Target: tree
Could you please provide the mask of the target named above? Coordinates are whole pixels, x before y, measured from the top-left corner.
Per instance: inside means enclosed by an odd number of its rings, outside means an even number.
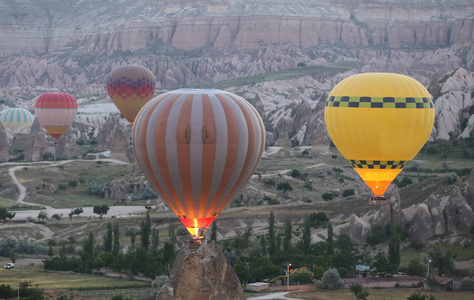
[[[77,215],[78,216],[83,213],[83,208],[74,208],[76,209],[71,209],[71,211],[68,216],[70,217],[70,220],[72,220],[73,215]]]
[[[277,185],[277,190],[282,190],[284,194],[285,193],[288,191],[292,191],[293,188],[292,187],[290,183],[286,182],[282,182]]]
[[[60,258],[65,258],[66,256],[66,251],[65,244],[62,244],[61,248],[60,249],[59,254]]]
[[[338,270],[334,268],[330,269],[323,273],[323,275],[321,281],[318,285],[321,289],[333,290],[341,288],[343,285],[340,281],[340,276]]]
[[[382,252],[378,252],[374,258],[372,262],[371,267],[375,269],[377,273],[383,277],[392,270],[391,265],[389,261],[386,256]]]
[[[48,215],[46,211],[41,211],[39,212],[37,217],[39,221],[45,221],[43,220],[47,219]]]
[[[15,213],[9,213],[6,208],[0,207],[0,222],[4,222],[3,223],[10,221],[15,215]]]
[[[141,229],[140,236],[141,244],[145,250],[148,250],[150,243],[151,225],[151,221],[149,213],[147,211],[145,221],[142,221],[141,224]]]
[[[212,224],[211,235],[210,240],[213,241],[217,242],[217,223],[215,220]]]
[[[57,220],[59,222],[62,218],[63,214],[61,213],[59,214],[53,214],[51,218]]]
[[[174,248],[175,243],[176,245],[176,240],[175,229],[173,225],[170,225],[168,229],[168,235],[171,242]]]
[[[158,250],[159,240],[159,230],[157,228],[152,230],[152,237],[151,235],[152,243],[152,251],[156,251]]]
[[[285,252],[289,251],[289,250],[291,246],[292,225],[290,220],[287,220],[284,227],[285,229],[283,244],[283,249]]]
[[[247,265],[241,261],[240,261],[236,264],[235,264],[233,268],[235,272],[242,284],[244,284],[251,279],[251,275],[249,269]]]
[[[130,236],[131,240],[131,245],[132,249],[134,247],[136,235],[140,234],[140,228],[139,228],[135,226],[126,226],[124,231],[126,236]]]
[[[289,175],[294,178],[299,178],[301,175],[302,174],[298,171],[300,170],[294,169],[290,172],[290,174]]]
[[[112,250],[113,234],[112,224],[109,222],[108,221],[107,227],[107,231],[104,237],[103,247],[104,251],[110,251]]]
[[[321,196],[324,201],[328,201],[333,199],[333,194],[331,193],[325,192],[327,193],[322,194],[322,196]]]
[[[389,256],[389,261],[392,266],[392,270],[396,270],[400,264],[400,236],[397,229],[393,224],[391,227],[391,229],[388,252]]]
[[[292,191],[293,189],[293,187],[287,182],[280,182],[277,186],[277,190],[282,191],[284,192],[282,193],[285,193],[289,191]]]
[[[301,242],[302,246],[302,250],[305,251],[309,249],[311,242],[311,222],[309,217],[308,216],[305,220],[302,238]]]
[[[328,255],[332,255],[334,252],[334,247],[333,234],[333,230],[332,226],[330,222],[328,222],[327,228],[328,234],[326,242],[327,242],[327,253]]]
[[[54,252],[53,251],[52,246],[49,246],[47,255],[51,257],[54,256]]]
[[[17,262],[16,261],[17,256],[16,255],[15,249],[13,248],[12,250],[11,248],[10,255],[9,257],[12,262],[13,263]]]
[[[275,219],[273,211],[270,213],[269,222],[269,233],[268,250],[268,254],[271,255],[275,253],[276,242],[275,237]]]
[[[423,277],[425,275],[426,269],[419,259],[412,259],[414,260],[410,260],[410,261],[407,268],[407,273],[408,275],[417,276]]]
[[[99,215],[102,221],[103,215],[107,214],[110,208],[108,205],[104,204],[105,205],[97,205],[93,207],[93,213]]]
[[[435,300],[435,297],[433,295],[427,296],[428,295],[423,295],[418,292],[418,293],[411,294],[408,298],[407,296],[407,300],[424,300],[428,299],[431,300]]]
[[[329,219],[327,216],[325,212],[320,212],[316,213],[313,213],[309,215],[310,221],[312,226],[319,226],[327,223],[328,221],[329,223]]]
[[[370,294],[368,291],[364,290],[362,285],[358,284],[353,284],[350,286],[350,290],[353,292],[357,299],[365,300]]]
[[[432,257],[433,266],[438,268],[439,272],[438,271],[438,276],[444,276],[449,277],[451,272],[454,268],[454,256],[450,250],[448,250],[445,255],[441,251],[439,247],[435,247],[433,251],[428,254]]]
[[[14,292],[14,291],[10,285],[2,284],[0,286],[0,296],[1,298],[6,300],[7,299],[12,298],[16,296]]]
[[[94,237],[92,233],[93,232],[90,232],[88,238],[84,239],[83,244],[83,250],[80,254],[83,261],[89,261],[93,259],[94,257]]]
[[[342,196],[344,197],[348,197],[354,195],[355,195],[355,193],[353,189],[347,189],[343,191]]]
[[[260,243],[262,254],[262,255],[266,255],[267,254],[266,243],[265,235],[263,233],[260,239]]]
[[[174,244],[170,243],[168,240],[164,245],[163,255],[163,259],[165,266],[171,264],[174,258]]]
[[[74,188],[78,186],[78,182],[75,180],[70,181],[68,182],[68,186]]]
[[[120,240],[120,234],[119,227],[118,223],[114,223],[113,226],[113,243],[112,252],[114,255],[115,257],[120,251],[120,243],[119,238]]]
[[[282,239],[280,234],[277,234],[276,237],[276,242],[275,251],[276,253],[280,251],[281,251],[281,247]]]

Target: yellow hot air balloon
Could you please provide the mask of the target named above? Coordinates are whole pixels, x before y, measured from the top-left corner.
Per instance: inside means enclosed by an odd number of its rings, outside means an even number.
[[[383,195],[390,184],[406,165],[419,152],[430,136],[433,126],[435,114],[434,106],[429,92],[417,81],[404,75],[389,73],[365,73],[348,77],[335,86],[328,96],[325,109],[325,121],[330,137],[337,148],[377,197],[374,199],[384,199]]]

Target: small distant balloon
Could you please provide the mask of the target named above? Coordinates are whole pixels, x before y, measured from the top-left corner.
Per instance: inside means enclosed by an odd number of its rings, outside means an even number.
[[[325,121],[329,135],[340,153],[344,156],[376,196],[382,196],[390,184],[408,163],[419,152],[430,136],[434,123],[435,111],[431,96],[424,86],[414,79],[403,75],[390,73],[365,73],[351,76],[345,79],[335,86],[328,96],[325,109]]]
[[[148,69],[144,67],[136,65],[128,65],[116,68],[106,77],[106,88],[109,96],[121,113],[128,121],[129,123],[133,123],[140,109],[149,101],[153,98],[156,87],[156,82],[153,73]]]
[[[253,174],[262,155],[265,143],[265,130],[262,120],[253,106],[241,97],[221,90],[206,90],[182,89],[161,94],[144,106],[137,116],[132,132],[134,153],[143,172],[154,189],[175,213],[196,241],[200,239],[213,221],[237,195]]]
[[[49,93],[45,93],[38,97],[35,103],[35,113],[39,122],[52,137],[58,140],[62,135],[70,126],[75,119],[78,107],[76,99],[71,95],[67,93],[57,92],[53,92]]]
[[[32,124],[34,118],[31,113],[27,110],[22,108],[10,108],[5,110],[0,113],[0,120],[4,127],[14,130],[22,126],[28,125]]]

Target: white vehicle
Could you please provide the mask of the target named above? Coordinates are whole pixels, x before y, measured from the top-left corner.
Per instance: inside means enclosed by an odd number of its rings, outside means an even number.
[[[14,263],[7,263],[4,267],[5,269],[9,269],[14,268]]]

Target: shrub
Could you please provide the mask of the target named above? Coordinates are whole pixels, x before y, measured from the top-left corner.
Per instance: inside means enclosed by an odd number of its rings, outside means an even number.
[[[310,191],[314,190],[313,189],[313,187],[311,183],[312,182],[305,182],[304,187],[305,188],[309,190]]]
[[[474,291],[474,278],[470,278],[466,277],[461,281],[461,290],[466,291]]]
[[[413,180],[408,177],[404,177],[401,181],[402,182],[397,183],[397,186],[400,188],[402,188],[409,185],[413,183]]]
[[[141,196],[141,199],[154,199],[158,197],[158,196],[151,186],[147,186],[143,192]]]
[[[333,199],[333,194],[331,193],[324,193],[323,195],[322,193],[322,198],[324,201],[328,201]]]
[[[419,276],[423,277],[425,274],[425,266],[417,259],[413,259],[412,261],[411,259],[408,265],[407,274],[410,275],[415,276]]]
[[[283,193],[286,193],[288,191],[292,191],[293,189],[291,185],[287,182],[282,182],[277,185],[277,190],[283,190]]]
[[[458,176],[454,173],[446,173],[448,174],[444,174],[442,178],[443,181],[448,184],[453,184],[457,182],[458,178]]]
[[[353,189],[347,189],[345,190],[344,190],[342,195],[344,196],[342,197],[346,197],[350,196],[355,195],[355,193]]]
[[[425,246],[425,244],[419,241],[412,241],[409,246],[417,251],[418,251],[422,250]]]
[[[431,300],[435,300],[435,296],[431,295],[429,296],[425,295],[421,295],[419,292],[415,294],[411,294],[408,298],[407,296],[407,300],[424,300],[428,299]]]
[[[89,188],[89,192],[94,195],[104,196],[105,192],[105,184],[101,181],[93,181],[90,186]]]
[[[297,169],[293,169],[289,175],[294,178],[300,178],[301,174]]]
[[[265,186],[269,187],[274,186],[275,186],[276,183],[275,182],[273,179],[265,179],[263,182]]]
[[[59,190],[66,190],[67,189],[67,185],[65,184],[59,184],[58,186]]]
[[[68,182],[68,186],[74,188],[78,186],[78,182],[76,180],[72,180]]]
[[[333,290],[341,288],[343,285],[340,281],[340,276],[338,270],[334,268],[330,269],[323,273],[322,280],[318,283],[318,287],[322,289]]]

